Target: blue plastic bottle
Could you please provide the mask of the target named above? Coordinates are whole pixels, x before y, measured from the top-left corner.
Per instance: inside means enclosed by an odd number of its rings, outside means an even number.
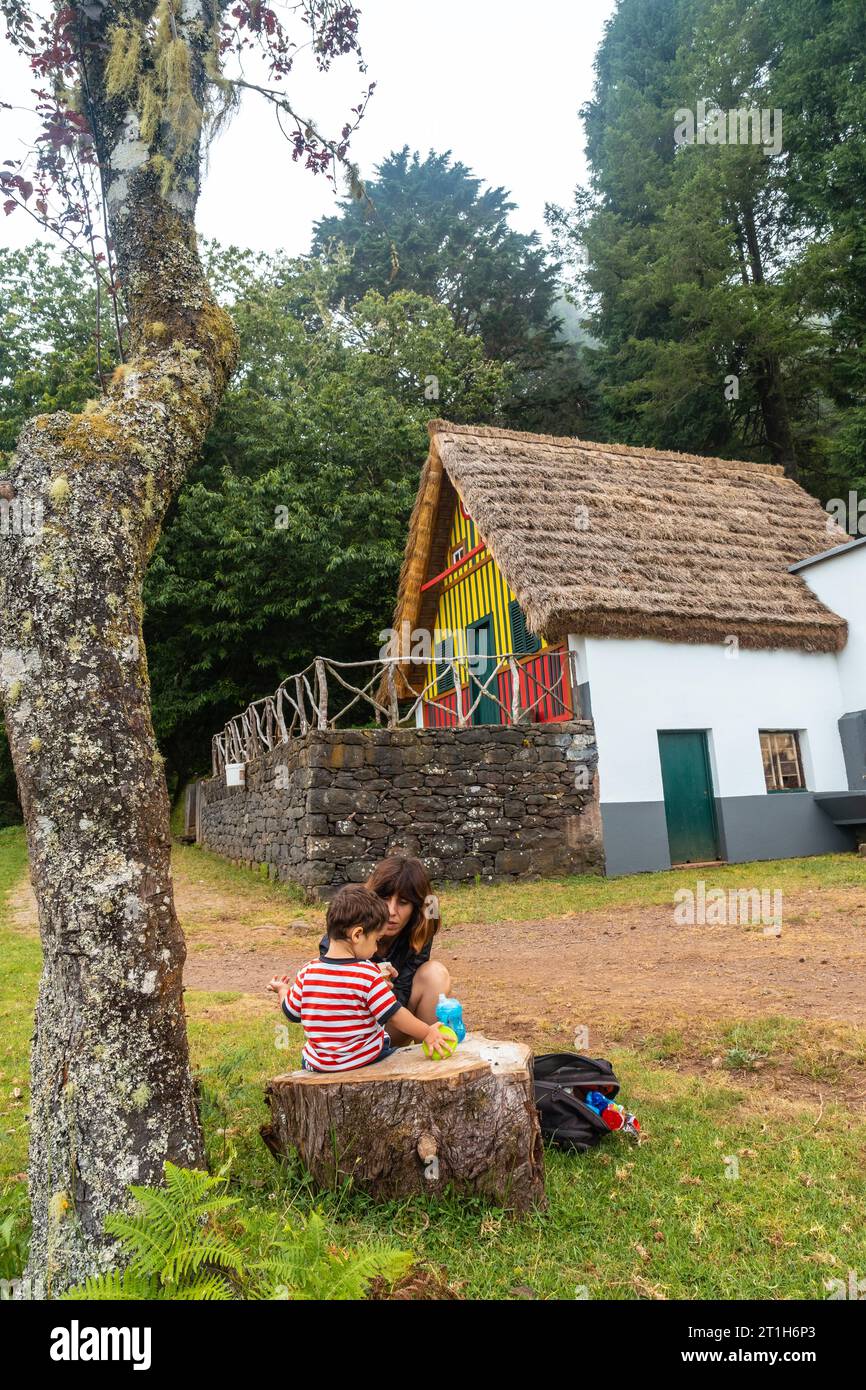
[[[459,1043],[463,1041],[466,1035],[466,1030],[462,1014],[462,1006],[459,1001],[440,993],[436,1011],[436,1020],[452,1029],[456,1035]]]

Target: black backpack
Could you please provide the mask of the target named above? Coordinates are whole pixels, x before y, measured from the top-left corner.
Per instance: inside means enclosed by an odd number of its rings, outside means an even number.
[[[611,1100],[615,1100],[620,1088],[610,1063],[603,1059],[595,1059],[571,1053],[539,1055],[533,1059],[534,1093],[543,1138],[547,1141],[578,1152],[583,1152],[597,1144],[611,1132],[601,1118],[583,1099],[588,1091],[599,1090]]]

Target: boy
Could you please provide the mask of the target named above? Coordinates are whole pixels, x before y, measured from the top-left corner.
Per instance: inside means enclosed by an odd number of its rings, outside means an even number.
[[[392,1017],[399,1030],[417,1041],[426,1042],[436,1057],[449,1055],[437,1023],[425,1024],[400,1004],[378,965],[371,961],[389,917],[388,905],[377,895],[362,887],[353,885],[340,888],[328,907],[326,920],[329,945],[326,954],[302,967],[292,984],[286,976],[273,978],[267,987],[278,994],[285,1015],[305,1029],[302,1068],[319,1072],[333,1072],[359,1068],[380,1061],[393,1050],[383,1024]]]

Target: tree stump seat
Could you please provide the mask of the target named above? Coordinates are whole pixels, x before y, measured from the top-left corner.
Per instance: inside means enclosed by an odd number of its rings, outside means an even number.
[[[490,1040],[480,1033],[469,1033],[449,1059],[428,1061],[420,1046],[400,1048],[384,1061],[352,1071],[327,1074],[299,1070],[272,1078],[264,1092],[272,1120],[260,1130],[265,1143],[277,1158],[296,1152],[318,1186],[329,1189],[350,1177],[356,1187],[379,1199],[450,1191],[481,1196],[501,1206],[521,1211],[545,1205],[543,1148],[532,1084],[531,1050],[523,1043]]]

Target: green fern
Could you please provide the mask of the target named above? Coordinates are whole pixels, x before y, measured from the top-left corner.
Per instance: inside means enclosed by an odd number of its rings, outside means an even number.
[[[105,1233],[117,1237],[125,1256],[125,1269],[93,1277],[74,1296],[98,1299],[120,1298],[227,1299],[233,1297],[232,1283],[221,1271],[240,1276],[247,1258],[242,1250],[214,1226],[214,1219],[237,1205],[238,1199],[225,1194],[225,1180],[198,1170],[183,1169],[167,1161],[164,1169],[165,1187],[153,1188],[131,1185],[128,1189],[136,1201],[136,1211],[130,1213],[113,1213],[105,1218]]]
[[[155,1275],[163,1283],[178,1282],[203,1265],[215,1265],[239,1273],[244,1267],[244,1256],[241,1250],[212,1229],[204,1230],[208,1221],[236,1205],[238,1199],[224,1194],[224,1180],[201,1171],[184,1169],[165,1163],[165,1188],[129,1187],[139,1209],[133,1214],[117,1213],[106,1218],[105,1230],[120,1240],[129,1258],[129,1268],[145,1277]]]
[[[353,1251],[338,1248],[332,1241],[320,1214],[314,1211],[303,1225],[288,1227],[274,1241],[272,1252],[254,1268],[260,1277],[258,1291],[251,1296],[268,1299],[284,1297],[300,1300],[359,1300],[365,1297],[371,1280],[380,1276],[393,1280],[406,1273],[412,1262],[412,1254],[381,1244],[372,1244]]]
[[[131,1213],[115,1213],[106,1218],[105,1229],[122,1247],[124,1268],[93,1277],[62,1296],[68,1300],[120,1301],[133,1300],[363,1300],[373,1279],[383,1276],[390,1282],[407,1272],[413,1256],[386,1245],[371,1244],[352,1251],[337,1247],[319,1211],[295,1225],[279,1225],[275,1214],[256,1208],[244,1214],[236,1210],[239,1198],[225,1194],[227,1177],[165,1164],[163,1188],[129,1187],[137,1208]],[[220,1219],[231,1213],[231,1237],[221,1228]]]
[[[60,1301],[71,1301],[81,1299],[92,1301],[154,1300],[160,1298],[160,1290],[158,1282],[155,1278],[145,1278],[127,1269],[122,1271],[113,1270],[99,1276],[90,1276],[84,1284],[59,1295]]]
[[[218,1275],[205,1276],[179,1286],[164,1286],[154,1277],[145,1277],[127,1268],[122,1271],[115,1270],[97,1277],[88,1278],[84,1284],[61,1295],[60,1301],[77,1301],[82,1298],[91,1301],[226,1301],[232,1299],[234,1295],[228,1283]]]
[[[239,1198],[224,1195],[224,1181],[195,1169],[175,1168],[174,1163],[165,1163],[165,1187],[129,1187],[139,1209],[130,1216],[121,1211],[106,1218],[106,1232],[120,1240],[129,1258],[129,1267],[142,1276],[155,1275],[164,1283],[173,1283],[205,1264],[238,1271],[243,1268],[243,1256],[236,1246],[213,1230],[203,1230],[209,1220],[235,1206]]]

